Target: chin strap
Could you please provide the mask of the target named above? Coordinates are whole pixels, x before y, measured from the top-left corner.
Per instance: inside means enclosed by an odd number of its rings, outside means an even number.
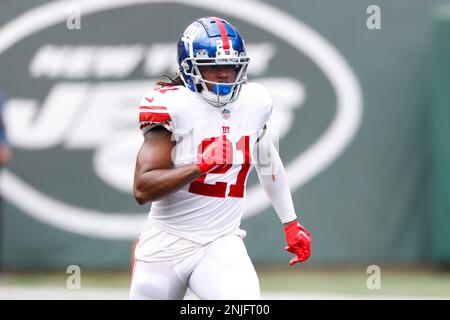
[[[216,93],[211,92],[211,91],[203,89],[200,94],[207,102],[215,106],[221,107],[225,105],[230,102],[233,94],[233,92],[224,95],[220,95]]]
[[[232,92],[233,87],[232,85],[220,84],[219,85],[215,84],[214,83],[212,90],[215,93],[220,95],[224,95],[228,94]]]

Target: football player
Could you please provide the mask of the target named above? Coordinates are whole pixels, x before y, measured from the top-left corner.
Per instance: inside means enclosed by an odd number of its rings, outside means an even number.
[[[247,83],[247,67],[250,60],[243,40],[237,29],[224,19],[213,17],[197,19],[186,28],[178,43],[178,77],[168,82],[159,82],[161,87],[150,91],[142,98],[139,112],[140,128],[145,138],[137,157],[134,180],[134,195],[139,204],[152,203],[151,209],[135,250],[135,260],[129,299],[182,299],[188,288],[201,299],[260,299],[259,281],[243,241],[246,232],[240,228],[244,207],[246,182],[251,169],[255,166],[261,183],[284,227],[287,244],[286,249],[296,255],[290,261],[291,265],[309,259],[311,236],[297,220],[284,167],[266,129],[272,112],[272,99],[267,90],[257,83]]]

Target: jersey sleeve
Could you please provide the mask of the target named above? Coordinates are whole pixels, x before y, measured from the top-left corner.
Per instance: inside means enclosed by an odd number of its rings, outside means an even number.
[[[164,127],[172,133],[174,129],[173,121],[174,123],[175,112],[174,108],[171,104],[170,99],[168,99],[164,96],[157,90],[152,90],[147,93],[143,97],[140,102],[139,109],[139,124],[141,132],[144,136],[147,131],[148,131],[155,127],[160,126]]]

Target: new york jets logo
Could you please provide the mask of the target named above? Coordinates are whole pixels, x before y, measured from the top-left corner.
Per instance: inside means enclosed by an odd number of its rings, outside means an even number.
[[[156,0],[103,0],[93,1],[71,0],[54,2],[33,9],[14,19],[0,29],[0,79],[14,73],[19,82],[2,81],[2,87],[9,93],[4,115],[15,151],[14,162],[2,173],[0,187],[4,198],[22,212],[60,229],[88,236],[112,239],[134,239],[138,234],[147,215],[133,201],[131,192],[135,157],[142,140],[137,125],[137,107],[141,96],[151,88],[161,75],[175,70],[176,39],[199,11],[227,18],[243,33],[251,60],[248,80],[261,83],[271,91],[275,105],[271,123],[279,131],[282,155],[284,141],[291,147],[283,158],[292,191],[296,190],[332,164],[348,145],[357,131],[361,117],[361,93],[357,79],[339,52],[317,32],[291,16],[262,2],[230,0],[225,2],[205,0],[166,1]],[[271,205],[257,182],[247,186],[247,219]],[[81,30],[67,30],[65,22],[69,7],[78,7],[82,15]],[[170,16],[174,5],[187,12],[193,10],[192,17],[186,13],[186,20],[164,21],[159,17]],[[195,29],[184,35],[187,41],[195,35]],[[121,23],[123,13],[134,18]],[[303,112],[315,113],[313,117],[302,117]],[[310,88],[320,88],[320,94],[314,94]],[[263,36],[252,38],[254,32],[260,32]],[[163,29],[166,22],[171,28]]]

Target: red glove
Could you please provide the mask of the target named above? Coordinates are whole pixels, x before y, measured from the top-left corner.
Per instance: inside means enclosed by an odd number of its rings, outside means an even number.
[[[306,261],[309,257],[311,253],[311,237],[309,232],[297,221],[293,221],[293,222],[286,226],[284,226],[284,229],[286,237],[286,241],[288,245],[284,248],[288,251],[295,254],[296,256],[290,260],[289,264],[293,265],[298,262],[302,262]]]
[[[200,151],[198,155],[197,165],[200,169],[203,174],[210,172],[219,167],[228,164],[232,164],[233,157],[232,150],[232,144],[227,140],[225,135],[220,136],[222,137],[216,139],[204,148],[203,152]]]

